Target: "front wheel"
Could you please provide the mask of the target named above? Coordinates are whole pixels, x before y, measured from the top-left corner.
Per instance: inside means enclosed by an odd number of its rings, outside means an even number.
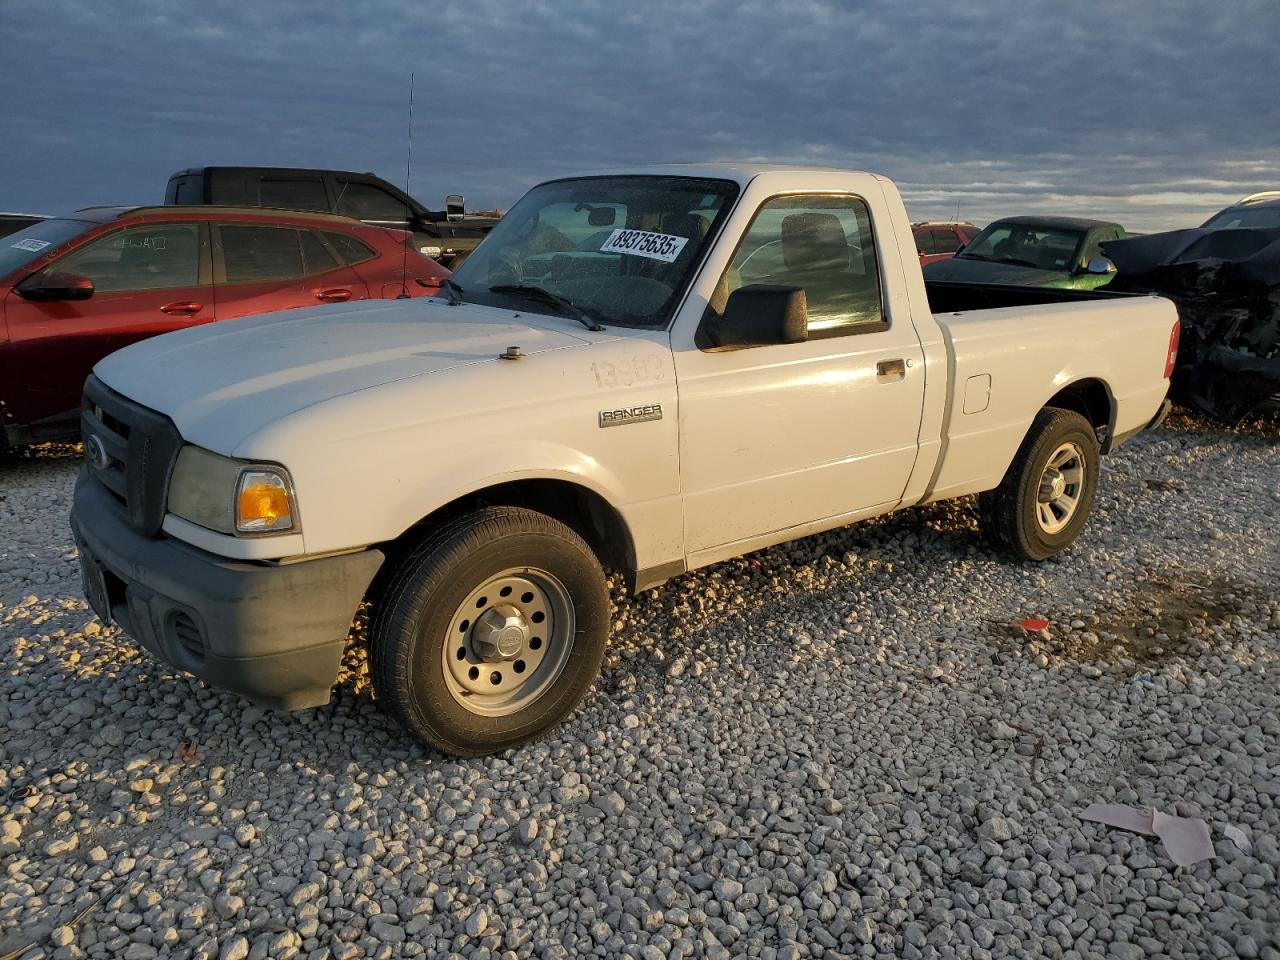
[[[442,751],[457,756],[476,756],[516,747],[546,735],[580,703],[598,672],[607,639],[609,602],[603,572],[591,548],[569,527],[545,515],[522,508],[488,507],[454,519],[424,541],[401,563],[375,616],[371,633],[371,670],[377,695],[412,734]]]
[[[1090,423],[1078,413],[1056,408],[1041,409],[999,487],[980,497],[980,510],[983,529],[996,544],[1021,559],[1043,560],[1073,545],[1088,519],[1097,487],[1100,465],[1097,437]]]

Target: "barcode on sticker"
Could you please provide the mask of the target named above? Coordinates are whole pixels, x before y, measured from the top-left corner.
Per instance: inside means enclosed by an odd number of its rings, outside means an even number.
[[[50,245],[50,241],[46,241],[33,238],[26,238],[10,245],[12,248],[32,252],[37,252]]]
[[[677,258],[688,241],[688,238],[645,231],[616,228],[600,248],[600,252],[622,253],[654,259],[670,263]]]

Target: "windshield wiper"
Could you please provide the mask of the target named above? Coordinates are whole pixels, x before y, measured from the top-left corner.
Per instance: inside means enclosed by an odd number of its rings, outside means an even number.
[[[463,288],[450,278],[446,278],[441,281],[440,285],[441,289],[445,290],[448,304],[455,307],[463,302],[462,298]]]
[[[963,258],[974,259],[989,262],[995,262],[992,257],[973,253],[963,252],[955,254],[955,258]]]
[[[1037,269],[1041,269],[1037,263],[1028,260],[1016,258],[1005,258],[999,262],[1002,262]]]
[[[559,308],[564,313],[570,316],[591,331],[603,331],[605,328],[572,301],[560,295],[539,286],[524,284],[499,284],[488,287],[491,292],[537,300]]]

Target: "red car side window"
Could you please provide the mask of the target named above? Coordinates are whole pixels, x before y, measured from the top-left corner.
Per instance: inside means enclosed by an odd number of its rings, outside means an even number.
[[[199,226],[194,223],[169,223],[165,224],[143,224],[110,233],[70,254],[57,264],[58,271],[89,277],[97,292],[125,291],[193,287],[199,283]]]
[[[304,274],[299,229],[251,224],[238,225],[223,224],[219,228],[227,283],[243,283],[300,277]]]

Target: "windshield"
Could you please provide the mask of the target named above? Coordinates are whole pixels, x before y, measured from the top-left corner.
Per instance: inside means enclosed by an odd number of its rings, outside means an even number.
[[[1083,232],[1067,229],[1015,223],[996,222],[986,228],[958,254],[958,258],[981,259],[1047,270],[1070,270],[1080,261],[1077,251],[1083,238]]]
[[[39,222],[0,239],[0,278],[33,262],[39,258],[52,253],[59,247],[88,229],[93,225],[82,221],[63,219],[52,219]]]
[[[540,288],[570,302],[589,319],[607,325],[662,327],[669,321],[704,253],[730,208],[739,188],[731,181],[659,176],[589,177],[548,183],[533,188],[509,212],[453,276],[466,301],[562,316],[551,298],[538,298],[510,290],[515,286]]]
[[[1232,207],[1222,211],[1204,224],[1205,228],[1219,229],[1236,228],[1280,228],[1280,203],[1257,206]]]

